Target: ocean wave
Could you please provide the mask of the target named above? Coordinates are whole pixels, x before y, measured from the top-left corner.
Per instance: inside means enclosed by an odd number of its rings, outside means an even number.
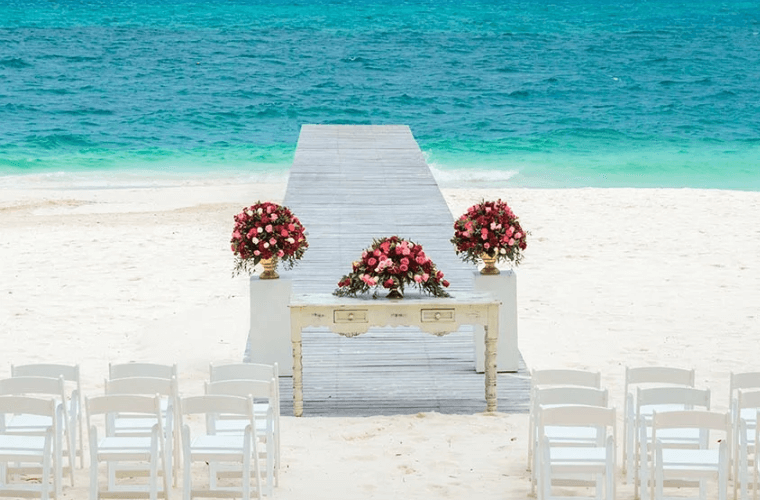
[[[12,58],[6,58],[0,59],[0,67],[4,68],[8,68],[19,69],[31,67],[32,65],[23,60],[23,59],[11,57]]]
[[[95,147],[97,144],[91,141],[85,136],[74,134],[52,134],[41,136],[36,135],[27,137],[26,142],[28,146],[37,147],[46,150],[52,150],[62,148],[68,148],[72,147],[81,148]]]
[[[431,171],[436,181],[441,188],[489,188],[510,186],[510,182],[520,171],[516,169],[511,169],[497,170],[492,167],[484,168],[479,168],[475,166],[467,168],[442,168],[434,163],[429,165]]]

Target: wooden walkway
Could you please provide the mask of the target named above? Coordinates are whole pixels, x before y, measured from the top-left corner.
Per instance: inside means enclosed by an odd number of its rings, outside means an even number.
[[[397,235],[423,245],[426,253],[451,283],[451,291],[472,291],[474,267],[459,261],[449,240],[453,230],[453,218],[416,142],[407,126],[304,125],[301,130],[284,202],[300,219],[308,231],[309,248],[304,257],[289,275],[293,281],[293,293],[332,292],[341,276],[350,271],[352,263],[375,238]],[[358,337],[346,338],[323,330],[309,329],[303,332],[304,416],[357,416],[407,414],[429,411],[463,414],[479,413],[485,410],[484,375],[475,372],[472,329],[464,327],[459,331],[440,338],[412,329],[378,328]],[[527,412],[529,380],[522,362],[519,373],[498,375],[498,404],[500,412]],[[292,378],[284,377],[280,380],[283,415],[292,415]]]

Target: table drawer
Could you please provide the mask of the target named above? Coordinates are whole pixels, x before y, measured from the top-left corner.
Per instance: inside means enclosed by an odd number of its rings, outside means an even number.
[[[421,322],[439,322],[443,323],[448,322],[455,322],[455,309],[421,309]]]
[[[334,323],[368,323],[368,310],[334,310]]]

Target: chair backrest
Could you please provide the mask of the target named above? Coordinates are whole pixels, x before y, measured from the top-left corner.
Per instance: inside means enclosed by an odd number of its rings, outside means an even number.
[[[80,373],[79,365],[54,364],[50,363],[39,363],[41,364],[11,365],[11,377],[34,377],[63,378],[63,380],[73,386],[73,389],[67,392],[68,396],[77,401],[77,408],[81,407],[81,399],[82,395]]]
[[[696,407],[700,407],[706,410],[710,410],[710,400],[711,396],[710,389],[699,389],[691,387],[669,386],[661,387],[637,388],[636,405],[637,409],[648,406],[673,405],[683,405],[684,408],[688,409]]]
[[[760,409],[760,390],[745,390],[739,389],[737,392],[737,409],[740,410],[748,408],[756,408]]]
[[[159,395],[169,397],[178,397],[177,381],[175,377],[167,378],[145,377],[126,377],[107,380],[105,380],[105,394],[130,394]]]
[[[654,412],[652,418],[652,442],[656,442],[657,438],[657,431],[664,429],[699,429],[707,431],[716,430],[726,434],[726,439],[730,439],[731,427],[731,420],[729,412],[718,412],[702,410],[683,410],[678,411]]]
[[[580,405],[563,405],[559,406],[543,408],[539,417],[539,437],[543,432],[543,428],[547,426],[580,427],[596,427],[600,428],[605,427],[610,430],[614,437],[616,424],[615,409],[607,407]]]
[[[608,406],[609,402],[608,389],[599,389],[591,387],[536,387],[534,397],[535,404],[539,406],[554,405],[576,405],[599,406]]]
[[[9,414],[18,413],[51,417],[51,421],[54,425],[56,421],[56,402],[51,399],[46,399],[17,395],[0,395],[0,414]],[[0,419],[0,425],[4,426],[4,419]]]
[[[676,385],[693,387],[695,382],[695,370],[674,367],[658,366],[648,366],[644,367],[626,367],[625,376],[625,389],[627,394],[631,385],[651,384],[664,385]]]
[[[54,396],[61,402],[65,401],[66,397],[64,379],[61,377],[56,378],[35,376],[18,376],[4,379],[0,379],[0,394],[5,395],[19,395],[42,394]]]
[[[141,413],[158,417],[159,421],[161,416],[160,399],[158,395],[151,396],[132,394],[112,394],[102,396],[86,397],[86,408],[88,419],[92,416],[100,414],[121,413],[125,413],[136,414]]]
[[[740,389],[760,389],[760,372],[744,372],[738,373],[730,372],[730,398],[732,399],[736,396],[735,392]]]
[[[145,363],[131,362],[129,363],[113,364],[109,362],[109,379],[115,379],[137,377],[148,377],[170,379],[173,377],[178,380],[177,364],[169,365],[150,363]]]
[[[182,415],[201,414],[210,414],[221,413],[238,415],[249,418],[253,421],[253,403],[251,398],[231,395],[208,394],[208,395],[186,397],[181,399],[180,406]]]
[[[540,386],[576,386],[601,388],[601,373],[582,370],[570,369],[549,369],[535,370],[531,370],[531,387],[534,388]]]
[[[235,364],[209,365],[209,379],[211,383],[226,380],[261,380],[268,381],[273,378],[278,379],[278,366],[276,362],[272,365],[252,363],[233,363]]]
[[[205,382],[205,394],[231,395],[245,397],[252,396],[254,399],[263,398],[271,399],[275,397],[274,387],[275,383],[274,378],[269,381],[257,380],[223,380],[215,382]]]

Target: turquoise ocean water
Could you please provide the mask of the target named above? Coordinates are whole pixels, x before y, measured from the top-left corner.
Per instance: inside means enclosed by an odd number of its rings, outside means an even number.
[[[611,187],[686,187],[760,190],[760,1],[644,0],[395,1],[301,0],[4,0],[0,6],[0,178],[5,186],[30,177],[96,175],[103,179],[131,173],[142,175],[248,175],[285,178],[302,124],[409,124],[442,186]]]

